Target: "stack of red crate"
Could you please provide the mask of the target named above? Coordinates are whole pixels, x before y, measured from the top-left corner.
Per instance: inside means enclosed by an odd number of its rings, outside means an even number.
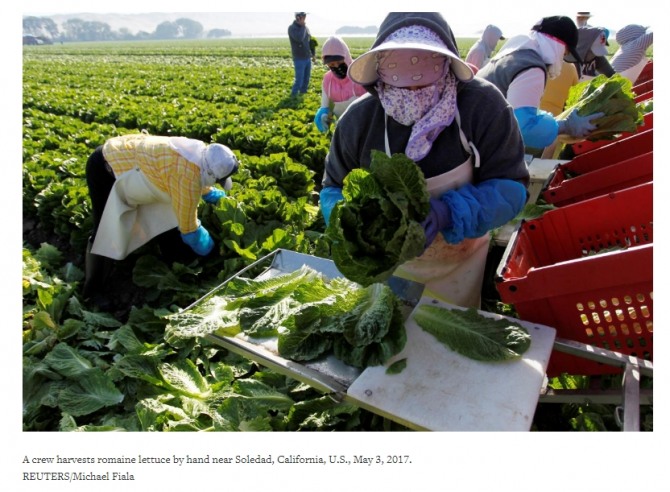
[[[652,128],[577,156],[566,163],[558,165],[548,179],[541,193],[542,198],[548,203],[558,206],[562,206],[647,182],[653,181],[653,128]]]
[[[559,337],[580,342],[652,361],[653,348],[653,183],[646,183],[548,211],[538,218],[524,221],[511,238],[497,271],[496,286],[503,302],[514,305],[520,319],[554,327]],[[553,352],[546,372],[550,377],[565,373],[579,375],[608,374],[620,372],[620,368],[557,352]]]

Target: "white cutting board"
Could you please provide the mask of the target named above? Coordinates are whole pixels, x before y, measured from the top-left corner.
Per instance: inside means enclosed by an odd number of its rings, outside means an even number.
[[[531,345],[519,360],[503,362],[481,362],[466,357],[455,352],[423,330],[414,322],[412,313],[406,323],[407,341],[405,349],[386,365],[406,357],[406,368],[398,374],[387,375],[385,366],[367,367],[348,389],[346,397],[358,405],[415,429],[439,431],[526,431],[530,430],[556,333],[554,328],[513,319],[527,329],[531,336]],[[425,296],[417,306],[427,303],[450,309],[463,309]],[[503,316],[481,311],[481,315],[499,318]]]

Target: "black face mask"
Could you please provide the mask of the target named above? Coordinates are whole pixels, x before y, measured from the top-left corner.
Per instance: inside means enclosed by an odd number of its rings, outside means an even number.
[[[330,67],[330,69],[338,78],[343,79],[346,77],[347,73],[347,69],[348,67],[346,63],[341,63],[341,64],[335,67]]]

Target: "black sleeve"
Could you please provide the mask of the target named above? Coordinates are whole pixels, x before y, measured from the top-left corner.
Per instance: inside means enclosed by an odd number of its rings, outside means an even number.
[[[596,70],[600,73],[605,75],[609,77],[613,76],[616,72],[612,67],[608,60],[605,56],[596,57]]]

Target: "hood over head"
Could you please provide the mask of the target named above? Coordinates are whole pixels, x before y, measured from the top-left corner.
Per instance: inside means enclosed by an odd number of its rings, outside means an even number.
[[[494,25],[488,25],[485,29],[483,33],[481,39],[492,51],[495,47],[500,40],[504,40],[501,29]]]
[[[579,38],[576,50],[583,62],[587,62],[592,60],[597,56],[606,56],[608,53],[606,46],[610,45],[607,40],[608,32],[605,28],[597,27],[582,27],[577,29]],[[568,54],[565,59],[568,62],[574,63],[577,61],[573,54]]]
[[[349,49],[347,45],[341,37],[337,36],[330,36],[325,42],[322,48],[322,58],[325,64],[325,57],[330,56],[340,56],[344,58],[344,62],[348,65],[351,65],[352,61],[352,57]]]

